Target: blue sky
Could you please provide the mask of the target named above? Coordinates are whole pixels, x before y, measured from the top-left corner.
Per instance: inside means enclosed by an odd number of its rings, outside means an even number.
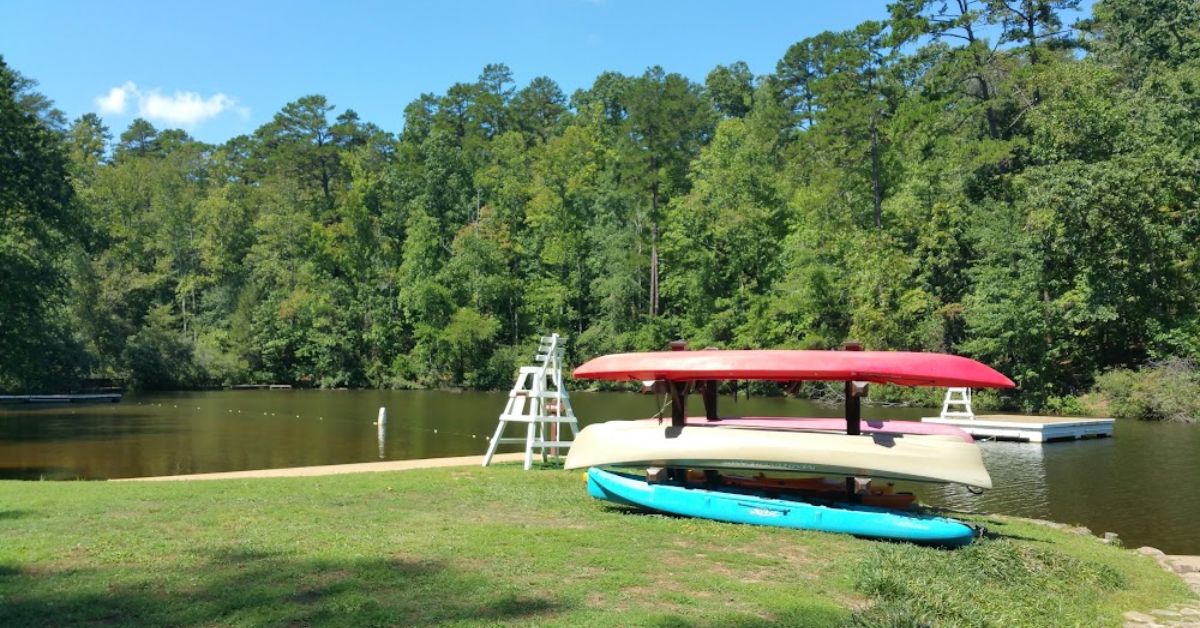
[[[307,94],[322,93],[341,110],[348,107],[386,130],[398,132],[403,126],[403,107],[423,92],[443,93],[452,83],[473,81],[486,63],[503,62],[510,67],[519,86],[542,74],[554,78],[568,95],[608,69],[634,75],[655,64],[701,82],[713,66],[745,60],[755,74],[767,74],[792,43],[825,30],[846,30],[865,20],[886,18],[885,0],[801,1],[512,0],[504,2],[459,1],[429,2],[372,1],[336,2],[244,0],[169,1],[0,0],[0,53],[11,67],[40,82],[40,89],[72,118],[89,111],[101,113],[115,137],[140,113],[160,128],[183,127],[200,140],[217,143],[262,125],[286,103]]]

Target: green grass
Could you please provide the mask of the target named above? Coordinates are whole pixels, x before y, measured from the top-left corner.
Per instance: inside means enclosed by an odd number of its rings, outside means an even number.
[[[1188,598],[1183,583],[1148,559],[1085,537],[1019,521],[978,518],[993,534],[966,549],[954,551],[862,540],[846,536],[735,525],[642,514],[588,499],[579,473],[503,466],[309,478],[155,483],[0,483],[0,625],[471,625],[829,626],[834,625],[1119,625],[1122,611],[1158,608]]]

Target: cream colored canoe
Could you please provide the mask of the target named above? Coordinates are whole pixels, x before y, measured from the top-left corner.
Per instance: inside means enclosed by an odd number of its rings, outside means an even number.
[[[565,462],[566,469],[600,466],[656,466],[704,469],[725,469],[778,471],[881,478],[941,483],[957,483],[980,488],[991,488],[992,484],[977,445],[946,435],[885,434],[850,435],[786,430],[754,429],[691,425],[680,428],[643,421],[613,421],[586,426],[575,438]]]

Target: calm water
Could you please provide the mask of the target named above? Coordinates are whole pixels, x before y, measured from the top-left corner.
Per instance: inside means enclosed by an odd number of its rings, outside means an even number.
[[[98,479],[482,454],[505,401],[504,393],[457,393],[422,391],[227,391],[127,397],[119,404],[44,408],[11,406],[0,409],[0,479]],[[1116,531],[1127,546],[1152,545],[1170,553],[1200,553],[1200,425],[1163,425],[1118,421],[1115,438],[1047,444],[983,443],[984,456],[996,488],[976,497],[957,487],[911,486],[928,503],[962,509],[1036,517],[1088,526],[1095,532]],[[650,416],[656,409],[653,396],[615,393],[573,393],[572,401],[581,423]],[[841,416],[841,409],[792,399],[762,398],[734,402],[723,397],[721,413],[774,416]],[[915,418],[933,411],[916,409],[864,408],[864,418]],[[380,406],[388,408],[387,432],[381,442],[374,422]]]

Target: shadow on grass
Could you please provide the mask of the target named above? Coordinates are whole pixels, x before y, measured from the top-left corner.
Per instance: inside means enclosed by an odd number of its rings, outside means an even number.
[[[603,506],[605,511],[621,515],[670,519],[692,519],[695,518],[676,514],[645,509],[637,507],[606,503]]]
[[[1040,544],[1050,543],[1044,539],[1040,539],[1022,535],[1008,533],[988,527],[984,527],[981,536],[982,538],[990,540],[998,540],[1003,539],[1013,541],[1021,541]]]
[[[0,521],[23,518],[31,515],[33,511],[23,510],[0,510]]]
[[[536,623],[570,607],[565,602],[542,594],[520,591],[479,574],[437,562],[397,557],[356,560],[295,559],[287,556],[228,546],[198,553],[199,561],[183,563],[163,574],[114,566],[110,569],[24,569],[10,565],[0,568],[0,625],[60,625],[88,623],[184,626],[238,624],[263,625],[424,625],[471,620],[487,624],[505,621]]]

